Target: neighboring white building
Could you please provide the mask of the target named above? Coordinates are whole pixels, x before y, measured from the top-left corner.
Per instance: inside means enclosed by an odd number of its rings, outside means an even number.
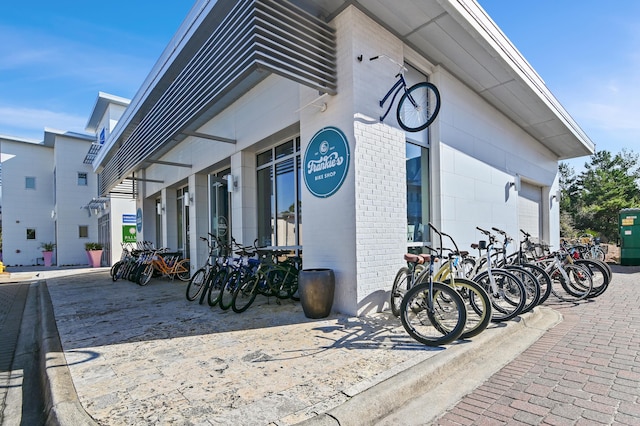
[[[42,243],[54,242],[56,246],[54,253],[54,264],[60,266],[88,264],[88,260],[84,245],[87,241],[104,243],[103,265],[110,265],[120,258],[122,241],[126,232],[135,227],[135,204],[131,190],[120,197],[98,197],[98,177],[92,170],[91,161],[107,138],[128,104],[128,100],[104,93],[99,94],[87,128],[93,135],[45,129],[43,142],[0,136],[0,150],[2,154],[3,190],[3,214],[2,219],[3,241],[3,262],[8,266],[43,264]]]
[[[8,266],[43,264],[41,243],[56,242],[54,262],[59,266],[87,264],[87,257],[84,247],[84,242],[97,241],[97,218],[82,207],[88,200],[97,195],[97,177],[90,166],[82,162],[88,148],[95,138],[89,135],[45,129],[43,143],[16,138],[0,137],[0,150],[2,154],[3,188],[3,211],[2,220],[3,242],[3,263]]]
[[[133,181],[129,181],[115,189],[106,197],[97,197],[97,191],[93,198],[84,201],[88,209],[98,216],[98,241],[104,245],[103,264],[111,265],[121,258],[122,250],[122,241],[127,242],[131,239],[136,240],[135,229],[135,197],[134,190],[135,186]],[[83,152],[83,163],[91,165],[96,156],[107,140],[129,104],[131,100],[102,92],[99,92],[96,102],[85,129],[95,135],[94,143],[88,149]]]

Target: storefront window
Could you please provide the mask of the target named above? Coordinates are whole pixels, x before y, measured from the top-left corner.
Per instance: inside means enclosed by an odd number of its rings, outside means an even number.
[[[299,145],[299,138],[295,138],[258,155],[257,187],[258,193],[258,242],[260,246],[273,246],[295,248],[302,244],[299,231],[301,222],[301,194],[300,185],[301,179]]]
[[[230,210],[230,198],[228,190],[228,183],[227,178],[231,173],[230,169],[227,169],[210,175],[210,205],[211,219],[210,228],[213,235],[228,243],[231,243],[231,224],[229,212]]]
[[[429,220],[429,153],[428,148],[410,143],[406,143],[407,210],[407,240],[409,246],[421,246],[425,242],[429,240],[428,224]]]

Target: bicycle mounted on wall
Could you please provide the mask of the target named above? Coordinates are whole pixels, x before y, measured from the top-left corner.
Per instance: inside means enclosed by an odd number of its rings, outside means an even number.
[[[396,75],[397,81],[379,102],[380,107],[384,107],[384,105],[390,96],[393,95],[389,104],[384,114],[379,118],[382,123],[389,113],[399,92],[403,92],[397,106],[396,113],[398,123],[404,131],[415,132],[422,131],[430,125],[438,115],[440,107],[440,94],[437,88],[434,84],[427,82],[420,82],[408,88],[403,72],[407,71],[406,67],[385,55],[380,55],[369,58],[371,62],[383,56],[401,68]]]

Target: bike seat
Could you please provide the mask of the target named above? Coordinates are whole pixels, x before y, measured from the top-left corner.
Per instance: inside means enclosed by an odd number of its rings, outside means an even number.
[[[406,253],[404,256],[404,260],[411,263],[419,264],[423,264],[429,262],[431,258],[431,256],[427,254],[423,254],[415,255],[417,254]]]

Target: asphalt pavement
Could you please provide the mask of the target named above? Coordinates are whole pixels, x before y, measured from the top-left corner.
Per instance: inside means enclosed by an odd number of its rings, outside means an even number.
[[[574,336],[573,329],[562,331],[568,320],[580,325],[582,333],[592,332],[590,359],[600,359],[620,338],[602,339],[603,323],[609,325],[609,334],[627,324],[627,343],[625,371],[618,362],[605,366],[611,370],[619,369],[624,386],[640,389],[637,353],[640,313],[637,297],[628,301],[639,281],[640,272],[632,267],[617,267],[611,288],[598,299],[572,306],[549,304],[508,323],[495,324],[477,337],[441,348],[430,348],[413,341],[389,312],[373,313],[357,318],[332,313],[327,319],[306,319],[299,302],[260,298],[242,315],[185,300],[185,283],[155,278],[144,288],[128,281],[112,281],[107,270],[51,271],[24,278],[37,310],[37,319],[23,319],[22,324],[39,330],[39,358],[47,392],[45,413],[50,424],[73,425],[189,424],[280,425],[447,424],[539,424],[525,422],[528,405],[520,405],[518,395],[531,395],[521,388],[495,393],[495,408],[469,409],[490,398],[481,394],[492,380],[504,381],[504,375],[518,376],[510,363],[525,362],[530,369],[521,373],[532,387],[537,372],[548,374],[537,367],[543,358],[552,372],[559,356],[540,357],[541,350],[550,351],[548,339],[557,339],[559,347],[574,347],[564,340]],[[15,284],[0,284],[0,315],[6,311],[5,289]],[[532,349],[538,359],[521,361]],[[562,392],[554,391],[546,397],[554,402]],[[2,411],[17,417],[15,406]],[[559,407],[554,413],[542,418],[557,419]],[[511,413],[497,418],[492,412]],[[6,319],[0,334],[4,342]],[[636,394],[630,407],[640,402]],[[617,410],[631,411],[619,404]],[[4,424],[12,424],[6,415]],[[501,411],[500,404],[510,409]]]

